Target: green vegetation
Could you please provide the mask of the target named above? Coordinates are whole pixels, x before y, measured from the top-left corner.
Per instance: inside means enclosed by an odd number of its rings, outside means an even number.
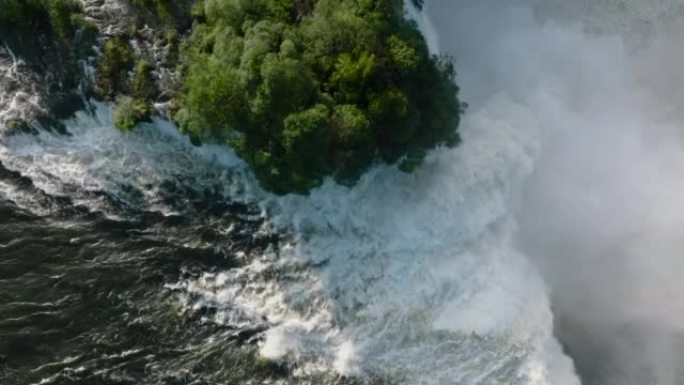
[[[78,28],[86,24],[81,15],[82,11],[80,2],[73,0],[0,0],[0,26],[13,29],[18,29],[24,31],[37,31],[51,33],[55,35],[64,43],[69,42]]]
[[[227,143],[251,165],[257,177],[265,188],[279,194],[308,192],[329,176],[341,183],[351,185],[375,162],[396,164],[407,173],[419,166],[430,149],[440,146],[455,146],[459,141],[457,130],[460,112],[454,69],[450,60],[431,56],[416,26],[404,18],[403,0],[128,0],[138,11],[130,28],[134,31],[144,24],[152,26],[157,40],[164,39],[172,53],[164,65],[175,65],[180,40],[180,66],[183,89],[173,102],[174,117],[184,131],[194,139]],[[33,44],[24,38],[32,30],[59,43],[53,45],[71,63],[89,55],[97,34],[97,27],[85,20],[79,0],[0,0],[0,36],[7,31],[15,38],[9,43],[19,47]],[[139,36],[132,32],[130,36],[112,37],[104,42],[96,79],[99,94],[106,99],[116,101],[115,120],[117,127],[126,131],[151,116],[152,101],[160,93],[152,77],[153,66],[136,55],[128,40]],[[412,0],[414,5],[421,7],[423,0]],[[186,34],[192,24],[192,35]],[[38,45],[45,39],[34,39]]]
[[[123,131],[130,131],[140,122],[148,120],[151,114],[149,103],[126,96],[119,96],[116,101],[116,106],[114,110],[114,123],[117,128]]]
[[[115,37],[108,40],[104,45],[102,58],[99,67],[97,83],[103,96],[113,97],[122,92],[127,91],[127,77],[128,73],[133,67],[135,61],[133,51],[128,42],[119,37]]]
[[[138,10],[137,15],[137,20],[143,24],[147,24],[152,26],[161,27],[168,33],[172,31],[184,30],[189,28],[191,20],[190,15],[190,5],[192,2],[185,0],[181,1],[177,0],[127,0]]]
[[[103,96],[116,100],[116,107],[114,111],[114,122],[116,127],[122,130],[131,130],[140,122],[149,119],[152,112],[151,101],[154,97],[156,92],[155,86],[151,78],[152,65],[143,59],[139,60],[133,65],[135,58],[131,47],[122,38],[112,38],[104,44],[103,56],[98,73],[98,85]],[[133,79],[129,81],[128,72],[133,70]]]
[[[136,98],[142,100],[150,100],[155,96],[156,92],[155,86],[152,80],[151,75],[152,67],[150,63],[143,59],[141,59],[136,63],[132,83],[132,95]]]
[[[135,114],[130,115],[133,119],[134,123],[133,126],[142,121],[145,121],[150,119],[152,112],[152,101],[156,93],[156,89],[151,77],[152,65],[142,58],[136,64],[132,81],[131,91],[134,99],[134,107]],[[120,128],[127,129],[123,124]]]
[[[182,129],[193,137],[227,142],[251,165],[263,186],[276,193],[306,193],[331,175],[340,183],[351,184],[378,159],[391,164],[398,162],[402,170],[410,171],[420,164],[428,150],[440,145],[453,146],[459,142],[457,131],[460,112],[454,69],[450,61],[431,56],[416,26],[403,17],[403,2],[398,0],[198,0],[192,11],[198,23],[181,50],[185,67],[184,92],[178,101],[180,108],[175,117]]]
[[[144,24],[155,30],[155,38],[163,38],[170,45],[171,61],[177,60],[179,33],[189,26],[190,19],[189,1],[161,0],[128,0],[128,3],[136,9],[126,34],[113,37],[105,42],[97,74],[97,84],[100,96],[115,102],[114,121],[116,127],[125,131],[131,130],[140,122],[149,120],[153,111],[152,103],[158,93],[157,87],[152,77],[153,65],[134,51],[129,42],[135,39],[146,39],[137,33]]]

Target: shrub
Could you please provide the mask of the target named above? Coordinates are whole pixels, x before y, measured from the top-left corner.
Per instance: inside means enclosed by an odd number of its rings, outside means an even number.
[[[126,41],[119,37],[115,37],[108,40],[104,45],[102,58],[99,66],[98,77],[97,81],[103,95],[113,97],[118,94],[127,90],[127,75],[133,66],[134,62],[134,58],[132,49]]]
[[[51,0],[46,2],[48,8],[48,12],[53,30],[62,41],[68,41],[76,28],[76,20],[75,15],[81,12],[81,4],[73,0]]]
[[[0,9],[2,9],[2,12],[0,12],[0,26],[5,27],[13,27],[23,20],[25,16],[25,12],[23,7],[21,3],[17,0],[0,0]]]
[[[141,100],[137,100],[128,96],[119,96],[116,101],[116,105],[114,111],[114,123],[117,128],[123,131],[130,131],[140,122],[148,120],[151,112],[151,110],[148,102]]]
[[[139,59],[135,66],[132,82],[132,94],[135,98],[143,100],[151,100],[156,95],[156,89],[152,79],[152,67],[150,63],[144,59]]]

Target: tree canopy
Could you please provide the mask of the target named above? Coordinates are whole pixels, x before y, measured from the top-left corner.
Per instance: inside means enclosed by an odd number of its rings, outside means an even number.
[[[276,193],[305,193],[320,184],[326,176],[333,176],[338,182],[351,184],[376,161],[399,163],[401,170],[410,171],[419,165],[429,149],[442,145],[455,146],[459,140],[457,130],[460,112],[454,68],[451,61],[430,55],[424,40],[414,23],[405,19],[402,0],[205,0],[197,3],[194,12],[198,22],[182,48],[182,61],[185,67],[184,90],[178,101],[177,121],[182,129],[195,138],[228,142],[252,167],[257,177],[265,188]]]

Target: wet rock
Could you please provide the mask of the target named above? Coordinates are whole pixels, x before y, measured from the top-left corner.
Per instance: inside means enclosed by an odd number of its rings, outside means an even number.
[[[176,68],[179,37],[188,31],[191,25],[190,14],[191,0],[182,0],[174,3],[174,7],[180,15],[171,27],[167,22],[158,20],[146,10],[133,6],[130,0],[81,0],[82,5],[84,25],[91,26],[96,31],[80,31],[68,45],[47,33],[40,33],[28,40],[24,33],[0,28],[0,122],[0,131],[13,130],[17,127],[60,127],[60,121],[84,106],[84,102],[90,98],[105,99],[96,86],[97,70],[103,44],[113,37],[123,39],[133,48],[135,59],[147,61],[151,66],[150,76],[157,92],[148,101],[157,115],[169,116],[169,109],[176,90],[181,86]],[[96,32],[97,39],[91,42],[85,35]],[[131,70],[128,75],[131,82],[134,74]]]

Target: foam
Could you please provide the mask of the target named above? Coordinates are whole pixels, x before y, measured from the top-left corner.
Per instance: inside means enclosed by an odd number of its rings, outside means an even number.
[[[489,60],[510,53],[505,63],[496,59],[487,67],[476,61],[458,63],[466,100],[474,101],[461,126],[465,144],[456,150],[435,150],[419,171],[408,176],[390,167],[379,167],[366,174],[352,190],[329,182],[306,197],[267,198],[262,203],[274,226],[294,235],[292,243],[277,254],[265,255],[244,268],[218,274],[220,278],[185,283],[192,300],[221,309],[213,321],[230,324],[239,319],[270,325],[260,349],[265,358],[297,362],[297,375],[305,376],[318,371],[332,371],[364,378],[387,377],[406,384],[464,384],[505,382],[511,384],[578,384],[571,361],[563,354],[553,335],[553,320],[544,284],[535,268],[512,242],[517,226],[512,212],[521,186],[531,172],[547,129],[558,126],[558,115],[567,115],[567,99],[576,84],[567,84],[556,64],[570,59],[588,71],[602,65],[604,56],[620,51],[619,41],[601,38],[588,43],[580,27],[537,26],[530,8],[504,7],[489,20],[466,14],[456,16],[481,22],[495,21],[501,34],[469,54]],[[557,44],[570,43],[592,55],[578,57]],[[433,1],[426,10],[439,7],[444,18],[455,15]],[[448,50],[450,36],[440,34],[440,45]],[[525,51],[518,54],[509,48],[518,43]],[[464,28],[480,31],[464,21]],[[456,49],[457,57],[468,57]]]
[[[204,320],[234,327],[267,326],[259,351],[265,358],[292,363],[299,378],[320,374],[357,376],[363,379],[386,378],[405,384],[487,384],[578,385],[573,365],[553,335],[553,316],[545,282],[518,242],[519,213],[530,176],[540,169],[538,160],[558,132],[573,133],[576,127],[628,124],[615,118],[622,107],[631,105],[632,70],[629,49],[620,36],[588,34],[585,23],[541,18],[527,1],[473,1],[431,0],[426,6],[424,16],[417,17],[433,49],[455,55],[464,98],[471,105],[462,122],[463,145],[456,150],[440,149],[430,154],[425,165],[413,174],[404,174],[392,167],[379,166],[370,171],[351,189],[328,182],[307,197],[274,197],[260,190],[243,164],[221,146],[194,147],[169,124],[159,120],[125,136],[112,128],[109,106],[98,103],[94,116],[82,113],[66,124],[72,136],[50,134],[10,136],[0,148],[0,162],[31,177],[37,186],[51,194],[68,195],[70,184],[87,190],[110,191],[129,202],[168,212],[155,187],[163,181],[191,175],[199,185],[221,184],[225,196],[259,202],[274,228],[290,237],[278,248],[246,260],[245,267],[209,273],[171,285],[190,309],[208,306],[219,310]],[[142,198],[129,197],[122,186],[134,186],[142,191]],[[594,168],[600,158],[581,163]],[[87,198],[83,204],[99,206]]]
[[[160,199],[159,188],[163,182],[191,178],[191,187],[200,190],[205,187],[221,186],[221,194],[238,196],[250,184],[245,165],[228,149],[222,146],[210,145],[195,147],[170,123],[159,119],[143,124],[131,133],[122,133],[113,127],[111,116],[111,104],[93,103],[91,111],[81,111],[64,123],[69,133],[65,135],[42,129],[39,134],[17,133],[2,136],[0,148],[0,161],[9,169],[16,170],[30,179],[37,188],[52,196],[70,196],[79,204],[89,207],[94,211],[108,211],[106,207],[87,192],[107,192],[128,205],[134,207],[160,211],[170,214],[174,211]]]

